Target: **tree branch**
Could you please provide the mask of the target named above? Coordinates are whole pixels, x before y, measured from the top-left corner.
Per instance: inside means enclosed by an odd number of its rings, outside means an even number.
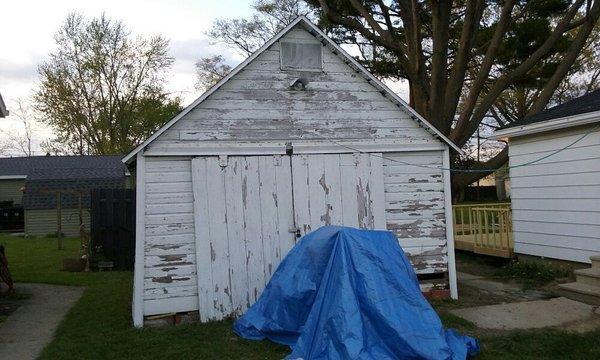
[[[453,172],[451,179],[453,189],[461,189],[476,181],[481,178],[493,173],[493,171],[483,171],[479,172]],[[485,162],[476,163],[473,167],[469,168],[473,170],[497,169],[504,165],[508,160],[508,146],[505,146],[503,150],[491,159]]]
[[[597,22],[600,15],[600,1],[595,1],[593,6],[590,10],[588,14],[584,19],[586,20],[581,26],[566,55],[562,59],[559,65],[531,107],[527,116],[532,115],[544,109],[550,100],[552,96],[576,60],[581,50],[585,45],[587,39]]]
[[[464,84],[466,76],[467,66],[471,56],[471,50],[484,9],[484,0],[468,0],[465,19],[462,29],[458,50],[456,55],[445,91],[446,101],[443,114],[445,122],[445,128],[440,130],[447,134],[450,132],[450,127],[456,111]]]
[[[476,102],[484,85],[488,78],[491,69],[500,47],[503,38],[511,22],[511,14],[517,0],[507,0],[504,4],[495,30],[486,52],[477,76],[471,85],[468,95],[460,115],[456,126],[450,134],[452,139],[458,142],[463,141],[461,135],[467,126],[471,114],[476,105]]]
[[[540,47],[524,61],[512,71],[499,77],[489,91],[478,104],[470,117],[462,112],[456,127],[450,137],[457,143],[461,145],[467,141],[498,96],[514,81],[525,74],[544,56],[553,48],[556,43],[567,30],[568,25],[576,14],[585,0],[577,0],[574,4],[556,26],[554,30]],[[474,108],[478,97],[476,93],[468,107]]]

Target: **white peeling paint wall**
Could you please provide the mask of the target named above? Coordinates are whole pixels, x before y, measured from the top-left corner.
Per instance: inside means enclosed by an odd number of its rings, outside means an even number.
[[[295,243],[295,235],[289,231],[295,221],[302,234],[326,224],[342,224],[367,228],[387,228],[395,232],[418,273],[441,273],[437,286],[447,287],[448,281],[442,274],[448,271],[443,180],[441,170],[445,145],[420,126],[412,118],[329,50],[323,47],[324,72],[281,71],[279,60],[279,42],[275,44],[151,143],[144,152],[145,165],[144,188],[143,241],[143,315],[199,310],[202,321],[243,313],[258,297],[279,263]],[[355,154],[323,137],[374,148],[373,154]],[[305,30],[297,28],[286,35],[286,39],[316,40]],[[289,85],[300,76],[309,82],[305,91],[291,91]],[[295,152],[292,158],[285,155],[285,144],[291,140]],[[245,147],[259,151],[253,156],[244,152]],[[400,162],[420,164],[431,168],[408,166]]]
[[[208,146],[221,146],[228,149],[245,145],[255,145],[259,140],[263,146],[291,141],[298,144],[304,141],[331,144],[322,137],[367,142],[379,141],[408,145],[440,145],[440,141],[425,130],[403,110],[383,95],[360,75],[327,49],[323,48],[324,72],[281,71],[279,59],[279,41],[267,50],[148,146],[146,155],[188,154]],[[304,29],[293,29],[284,39],[301,38],[308,41],[318,41]],[[290,91],[290,84],[299,77],[308,81],[307,91]]]
[[[198,300],[196,269],[196,260],[191,169],[191,158],[187,157],[167,158],[145,157],[146,175],[145,233],[144,252],[145,257],[144,282],[144,315],[157,314],[196,309]]]
[[[441,168],[442,152],[414,152],[409,153],[304,155],[284,156],[212,157],[145,157],[146,177],[144,288],[143,292],[145,315],[201,309],[202,320],[217,320],[232,314],[241,314],[256,300],[278,265],[298,239],[289,230],[294,227],[294,215],[302,234],[324,225],[346,225],[367,228],[385,228],[394,231],[418,273],[444,273],[448,270],[445,228],[442,170],[420,168],[411,169],[397,161]]]
[[[445,273],[448,269],[446,238],[446,227],[444,193],[444,181],[442,171],[443,151],[429,151],[427,152],[409,152],[385,154],[384,164],[386,217],[387,229],[394,232],[399,239],[400,244],[409,257],[417,273]],[[406,164],[417,164],[423,167],[410,166]]]
[[[589,263],[589,257],[600,252],[600,132],[596,131],[571,147],[535,164],[510,169],[513,217],[514,245],[516,253]],[[538,159],[572,143],[590,130],[593,125],[574,129],[567,129],[544,134],[533,135],[511,139],[509,145],[510,166],[514,166]]]

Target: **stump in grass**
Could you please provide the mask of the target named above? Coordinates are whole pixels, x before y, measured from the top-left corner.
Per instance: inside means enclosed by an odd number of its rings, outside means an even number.
[[[63,271],[72,272],[80,272],[84,270],[86,266],[86,261],[85,259],[75,258],[67,258],[63,259]]]

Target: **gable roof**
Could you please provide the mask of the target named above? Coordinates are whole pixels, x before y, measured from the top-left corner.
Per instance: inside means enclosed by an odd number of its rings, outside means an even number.
[[[9,111],[7,110],[4,102],[2,98],[2,96],[0,93],[0,118],[3,118],[9,115]]]
[[[391,100],[401,107],[408,111],[412,118],[419,123],[434,136],[440,139],[449,145],[453,149],[462,154],[462,150],[426,120],[390,89],[378,79],[374,77],[371,73],[324,33],[314,24],[304,16],[299,16],[236,67],[226,76],[211,88],[205,92],[191,104],[123,158],[122,161],[128,163],[134,160],[134,156],[148,145],[169,128],[217,90],[261,54],[297,25],[301,24],[314,36],[322,42],[329,46],[334,54],[338,55],[345,63],[364,76],[369,83],[375,87]]]
[[[0,158],[0,178],[16,178],[20,177],[29,180],[70,180],[93,179],[124,179],[127,169],[121,161],[122,155],[98,155],[96,156],[43,156]]]
[[[122,155],[95,155],[91,156],[43,156],[0,158],[0,180],[22,179],[26,187],[22,200],[22,204],[25,210],[38,209],[56,209],[56,194],[45,191],[50,189],[59,190],[82,190],[82,205],[86,208],[90,206],[90,194],[88,190],[102,188],[124,188],[127,167],[121,162]],[[79,197],[75,194],[63,192],[61,206],[65,208],[77,208],[79,204]]]
[[[507,125],[500,129],[504,129],[541,122],[543,121],[555,119],[582,114],[591,112],[600,111],[600,88],[587,94],[564,103],[550,108],[533,115]]]
[[[497,130],[493,133],[492,137],[497,139],[501,138],[528,135],[548,131],[600,122],[600,88],[587,94],[569,101],[563,104],[549,108],[536,114],[511,123]]]

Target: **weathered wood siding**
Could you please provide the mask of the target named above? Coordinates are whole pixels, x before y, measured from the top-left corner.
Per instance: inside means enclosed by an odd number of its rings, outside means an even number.
[[[297,241],[294,230],[294,215],[302,235],[324,225],[346,225],[364,228],[385,228],[383,170],[381,154],[314,154],[316,155],[273,156],[169,158],[146,157],[145,256],[144,297],[145,315],[199,309],[203,321],[217,320],[229,315],[240,315],[255,302],[280,262]]]
[[[417,273],[441,273],[447,271],[446,224],[444,198],[444,189],[442,167],[442,151],[430,151],[426,152],[408,152],[384,154],[384,169],[386,216],[387,229],[394,232],[398,238],[401,246],[410,259]],[[424,167],[418,167],[406,164],[418,164]]]
[[[146,315],[177,311],[196,310],[198,295],[197,288],[193,204],[191,165],[191,157],[161,158],[147,157],[145,162],[146,170],[145,185],[146,189],[145,220],[145,237],[144,307]]]
[[[182,154],[202,146],[238,146],[258,141],[264,145],[292,140],[296,143],[304,141],[323,141],[323,137],[360,141],[390,141],[406,144],[439,144],[438,140],[418,125],[406,112],[384,96],[361,76],[327,48],[323,47],[324,72],[289,71],[280,69],[278,41],[267,50],[148,146],[146,154]],[[296,28],[283,38],[299,38],[305,41],[318,41],[304,29]],[[289,86],[299,77],[308,80],[306,91],[292,91]]]
[[[0,180],[0,202],[5,201],[13,201],[15,205],[22,204],[23,193],[21,189],[25,184],[25,180],[14,180]]]
[[[589,263],[589,256],[600,253],[600,132],[596,131],[588,135],[582,140],[571,147],[548,158],[527,166],[510,168],[514,241],[514,251],[518,253]],[[538,159],[572,143],[593,127],[589,126],[579,128],[510,139],[509,149],[510,165],[514,166]]]
[[[383,170],[381,154],[328,154],[296,155],[292,156],[293,190],[295,221],[302,235],[326,225],[341,225],[367,229],[385,229]]]
[[[192,173],[195,203],[196,259],[200,276],[198,280],[200,317],[202,321],[217,320],[230,315],[240,315],[256,301],[282,259],[296,243],[296,237],[290,230],[293,226],[293,214],[291,190],[291,171],[289,157],[274,156],[222,157],[199,157],[192,160]]]
[[[24,210],[24,219],[25,233],[29,236],[44,236],[57,233],[57,209],[45,209],[41,210]],[[79,221],[79,209],[62,209],[61,214],[61,221],[62,233],[66,236],[80,236]],[[90,231],[90,214],[89,209],[83,209],[82,219],[86,230]]]
[[[445,146],[410,117],[407,111],[388,99],[331,51],[323,47],[324,68],[322,72],[281,71],[279,61],[279,46],[277,42],[147,146],[145,151],[144,282],[144,315],[193,310],[199,309],[203,321],[241,314],[257,299],[281,260],[295,243],[294,223],[302,235],[323,225],[338,224],[368,228],[394,230],[420,273],[442,273],[447,271],[443,182],[441,170],[406,166],[385,158],[440,167]],[[368,147],[373,154],[355,154],[327,137]],[[318,41],[304,29],[296,28],[283,39],[297,38],[303,41]],[[309,81],[305,91],[291,91],[290,86],[298,77]],[[391,153],[390,147],[396,150],[435,149],[427,152]],[[295,155],[284,155],[287,141],[292,141]]]

